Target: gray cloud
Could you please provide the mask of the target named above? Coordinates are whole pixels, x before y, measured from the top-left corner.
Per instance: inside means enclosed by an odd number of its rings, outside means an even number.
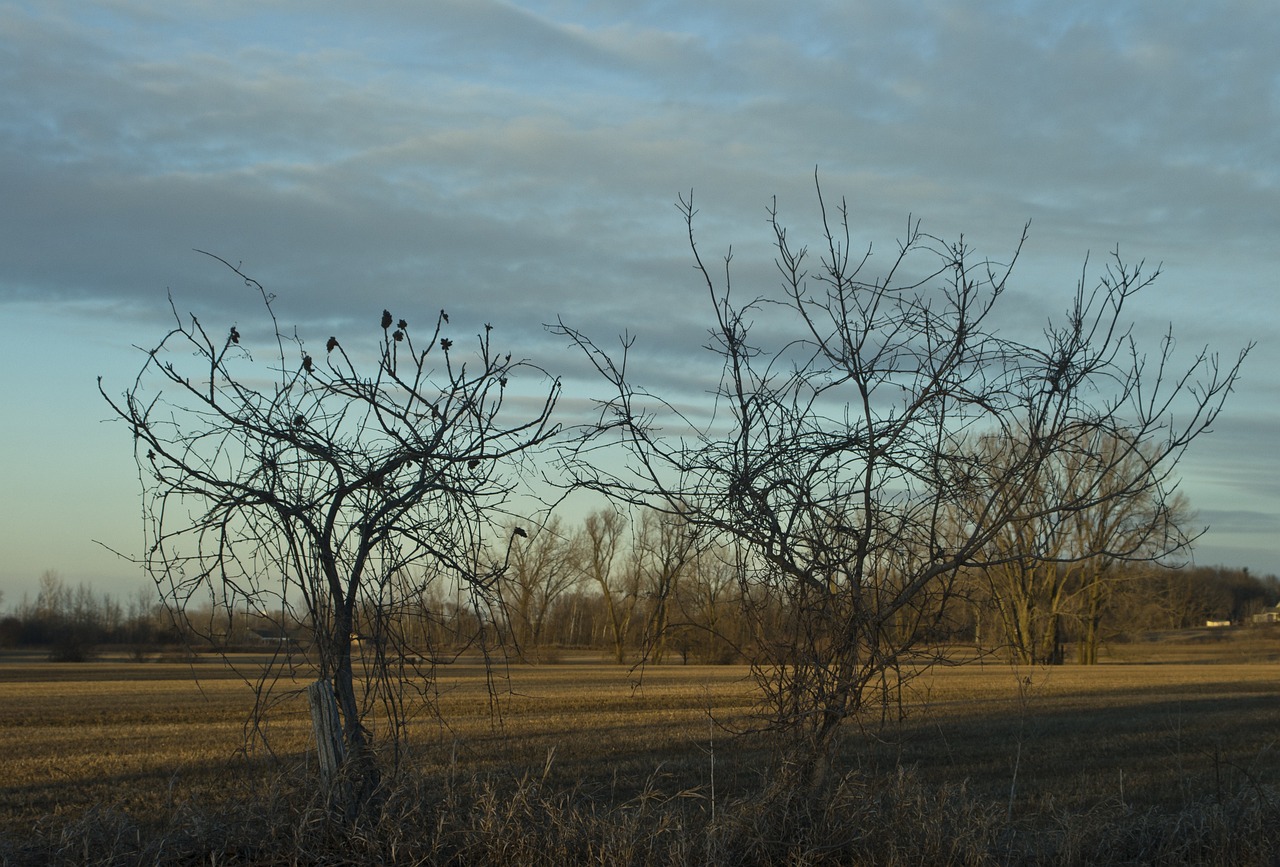
[[[132,0],[91,4],[54,1],[0,11],[0,305],[37,305],[51,316],[109,322],[137,343],[167,317],[167,290],[181,308],[229,319],[253,315],[234,277],[193,247],[239,262],[278,295],[281,315],[321,341],[333,330],[356,334],[384,305],[419,320],[446,306],[467,331],[492,321],[499,340],[575,381],[588,375],[583,361],[541,327],[558,316],[607,343],[624,330],[638,335],[636,365],[648,385],[690,402],[703,392],[705,305],[674,199],[694,189],[700,250],[712,262],[733,246],[736,285],[753,296],[776,287],[766,210],[773,195],[795,238],[818,241],[814,166],[831,201],[847,194],[854,237],[887,253],[911,212],[944,239],[963,235],[979,255],[1008,258],[1027,219],[1033,227],[1009,297],[1008,328],[1033,330],[1064,307],[1088,253],[1094,274],[1111,248],[1167,268],[1136,316],[1145,335],[1174,322],[1184,351],[1207,343],[1226,351],[1280,327],[1273,298],[1280,191],[1280,23],[1266,3],[1067,5],[1044,2],[881,4],[816,3],[785,11],[762,0],[563,4],[477,0],[378,3],[367,8],[326,0],[299,10],[247,2],[169,4]],[[1280,514],[1280,495],[1248,467],[1275,468],[1277,348],[1263,341],[1213,440],[1189,459],[1188,484],[1208,499],[1225,479],[1262,514]]]

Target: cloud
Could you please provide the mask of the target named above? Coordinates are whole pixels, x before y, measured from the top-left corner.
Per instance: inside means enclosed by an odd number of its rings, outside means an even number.
[[[1118,242],[1127,259],[1164,263],[1166,271],[1134,313],[1145,336],[1173,322],[1183,347],[1231,348],[1280,328],[1274,297],[1280,200],[1280,22],[1268,5],[1241,0],[1205,6],[944,2],[899,6],[819,2],[784,11],[762,0],[560,3],[493,0],[400,1],[363,6],[324,0],[301,9],[256,3],[50,2],[0,8],[0,306],[37,304],[52,317],[121,317],[133,342],[165,323],[169,290],[180,308],[227,321],[253,314],[233,275],[192,249],[208,250],[240,264],[278,296],[281,316],[311,334],[354,333],[385,306],[420,317],[446,306],[470,330],[492,321],[497,339],[574,379],[588,376],[582,359],[541,328],[559,316],[605,343],[624,331],[637,335],[637,371],[691,403],[704,393],[706,304],[674,198],[694,190],[699,251],[713,263],[733,247],[735,284],[745,296],[776,290],[767,210],[774,198],[793,239],[820,247],[814,166],[831,205],[847,195],[854,246],[875,245],[874,268],[914,213],[927,231],[1005,262],[1029,218],[1032,232],[1011,284],[1007,327],[1036,333],[1072,292],[1087,254],[1093,275]],[[1205,492],[1220,477],[1279,512],[1277,493],[1251,477],[1239,455],[1275,451],[1276,393],[1265,372],[1280,366],[1280,348],[1260,344],[1216,437],[1192,472]]]
[[[1247,536],[1255,534],[1275,534],[1280,531],[1280,519],[1275,514],[1246,510],[1203,510],[1196,515],[1200,521],[1227,533]]]

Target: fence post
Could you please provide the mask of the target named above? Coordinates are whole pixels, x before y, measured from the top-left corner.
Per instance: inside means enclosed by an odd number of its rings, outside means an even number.
[[[337,779],[340,767],[345,757],[344,741],[335,695],[328,678],[323,678],[308,685],[307,694],[317,746],[322,783],[327,790]]]

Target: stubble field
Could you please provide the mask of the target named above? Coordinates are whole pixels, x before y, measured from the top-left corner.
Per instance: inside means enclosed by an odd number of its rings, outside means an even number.
[[[1272,808],[1280,772],[1280,640],[1268,632],[1229,639],[1198,638],[1122,647],[1099,667],[1016,668],[995,661],[933,670],[914,681],[905,699],[905,717],[851,732],[841,758],[853,779],[874,780],[907,774],[922,787],[956,787],[1007,818],[1185,809],[1248,797]],[[277,680],[264,730],[269,750],[253,735],[253,692],[241,674],[261,671],[261,660],[241,656],[237,674],[215,658],[194,663],[106,661],[62,665],[15,655],[0,662],[0,809],[4,834],[12,839],[107,809],[141,823],[195,803],[216,810],[229,799],[248,797],[269,779],[307,779],[311,733],[303,689],[311,676],[300,669]],[[466,663],[442,668],[433,689],[439,715],[413,718],[407,765],[427,781],[485,774],[515,780],[533,775],[548,789],[576,791],[602,803],[619,803],[645,792],[694,799],[703,811],[764,786],[770,755],[765,742],[731,733],[748,724],[753,692],[746,668],[730,666],[619,667],[584,657],[556,665],[485,667]]]

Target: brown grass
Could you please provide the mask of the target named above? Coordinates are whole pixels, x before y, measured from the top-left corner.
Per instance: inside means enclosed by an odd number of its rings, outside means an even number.
[[[745,723],[753,691],[741,667],[661,666],[638,671],[581,659],[554,666],[514,666],[487,675],[480,665],[451,665],[436,682],[441,715],[415,719],[407,773],[396,778],[381,822],[360,831],[334,826],[317,803],[308,767],[304,672],[279,682],[268,735],[276,755],[244,749],[253,696],[243,681],[219,664],[0,662],[0,804],[6,861],[81,863],[84,846],[121,855],[97,863],[155,862],[216,850],[233,859],[314,863],[387,859],[394,850],[417,863],[929,863],[1275,863],[1267,846],[1280,845],[1280,762],[1276,673],[1273,664],[1214,661],[1272,654],[1274,633],[1239,638],[1162,641],[1131,645],[1102,666],[1018,669],[992,662],[934,670],[915,681],[906,699],[906,718],[851,733],[843,754],[845,773],[818,801],[769,788],[768,751],[760,740],[735,738],[722,729]]]

